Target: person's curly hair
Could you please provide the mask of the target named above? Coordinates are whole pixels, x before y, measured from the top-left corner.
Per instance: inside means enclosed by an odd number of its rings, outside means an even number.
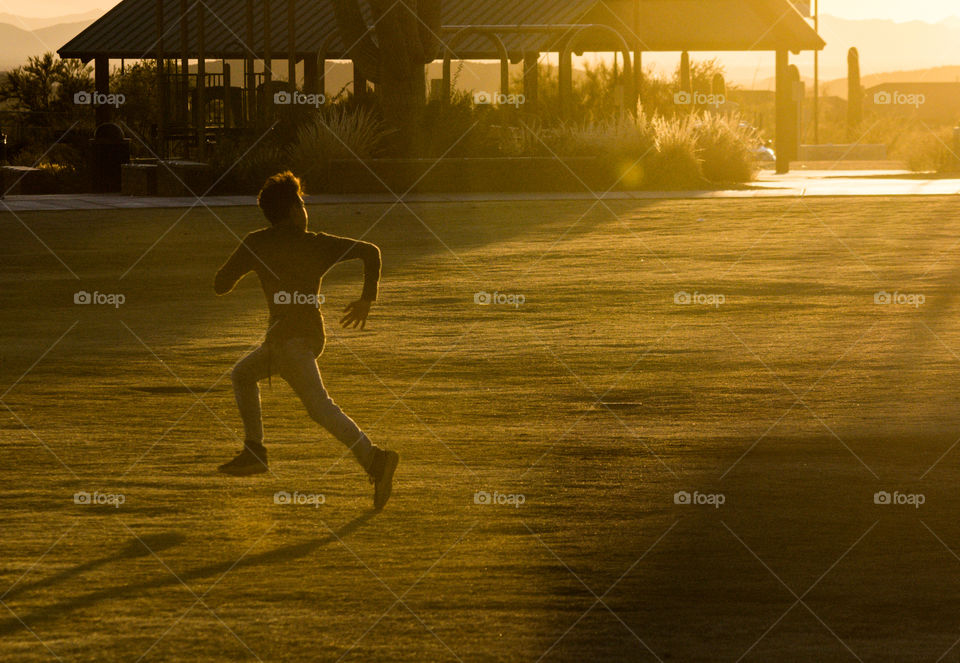
[[[289,215],[293,207],[301,204],[302,187],[300,179],[290,171],[284,171],[268,178],[258,195],[258,205],[268,220],[274,224],[284,221]]]

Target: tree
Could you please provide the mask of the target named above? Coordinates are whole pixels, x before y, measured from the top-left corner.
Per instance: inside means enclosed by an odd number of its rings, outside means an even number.
[[[24,110],[35,116],[34,121],[40,120],[44,115],[54,112],[67,112],[75,110],[73,95],[77,92],[91,89],[93,84],[91,68],[77,61],[65,61],[58,59],[53,53],[49,52],[39,56],[29,56],[27,64],[16,68],[9,72],[5,81],[0,88],[0,99],[13,101],[17,110]]]
[[[73,105],[75,93],[84,91],[89,92],[93,90],[94,84],[92,67],[77,59],[59,60],[61,66],[57,74],[59,104],[64,107]]]
[[[688,60],[687,69],[689,80],[684,81],[682,64],[675,69],[673,82],[677,88],[693,92],[709,93],[713,91],[714,81],[717,75],[724,77],[725,69],[717,58],[707,60],[696,61]]]
[[[376,40],[368,27],[359,0],[334,0],[335,15],[341,39],[345,45],[353,45],[346,55],[356,62],[362,75],[377,85],[385,123],[396,132],[394,141],[395,152],[406,155],[419,155],[423,148],[423,120],[426,103],[425,66],[434,60],[439,52],[442,0],[368,0],[372,15]]]
[[[51,112],[57,101],[56,76],[59,65],[52,53],[47,53],[42,56],[31,56],[26,65],[18,67],[9,72],[0,94],[4,100],[13,100],[19,110],[26,110],[33,113]]]
[[[121,122],[137,134],[143,140],[149,143],[153,129],[158,125],[162,111],[157,88],[157,66],[154,60],[143,60],[127,66],[122,70],[114,70],[111,76],[110,85],[111,91],[123,96],[124,102],[114,113],[115,121]]]

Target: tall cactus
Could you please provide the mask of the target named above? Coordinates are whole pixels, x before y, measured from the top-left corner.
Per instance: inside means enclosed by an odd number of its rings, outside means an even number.
[[[395,131],[396,151],[406,156],[419,153],[422,147],[422,130],[421,123],[426,103],[425,66],[434,60],[440,48],[440,38],[442,0],[370,0],[368,4],[375,28],[371,29],[361,7],[360,0],[334,0],[333,5],[341,41],[350,47],[346,56],[354,60],[363,76],[377,85],[385,120]]]
[[[680,90],[688,92],[692,92],[691,69],[689,52],[683,51],[681,55],[680,74]]]
[[[847,141],[853,141],[859,138],[858,132],[863,116],[863,94],[861,83],[859,56],[857,48],[853,47],[848,50],[848,95],[847,118]]]
[[[722,98],[725,104],[726,94],[726,88],[725,79],[722,73],[718,72],[714,74],[711,83],[711,92],[718,100]]]

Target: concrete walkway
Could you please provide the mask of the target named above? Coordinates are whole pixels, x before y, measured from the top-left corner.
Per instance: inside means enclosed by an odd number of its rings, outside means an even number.
[[[785,175],[777,175],[770,171],[762,171],[755,182],[743,189],[699,191],[659,192],[654,191],[570,192],[524,193],[448,193],[410,194],[404,199],[410,203],[421,203],[565,200],[593,200],[598,197],[609,200],[805,197],[886,196],[939,196],[960,194],[960,179],[919,178],[906,171],[874,170],[862,171],[799,170]],[[37,211],[176,208],[250,206],[256,205],[256,196],[210,196],[200,202],[194,198],[133,197],[116,195],[72,194],[64,195],[11,196],[0,202],[0,214]],[[391,194],[365,194],[335,195],[325,194],[308,197],[309,204],[389,204],[397,201]]]

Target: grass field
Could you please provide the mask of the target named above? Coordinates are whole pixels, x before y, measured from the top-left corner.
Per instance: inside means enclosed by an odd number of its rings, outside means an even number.
[[[262,388],[271,474],[232,480],[214,472],[242,443],[228,372],[266,329],[264,298],[251,276],[228,298],[213,295],[212,274],[242,235],[261,224],[255,209],[181,210],[0,215],[0,469],[0,659],[7,661],[646,661],[958,661],[960,569],[960,412],[956,387],[960,373],[960,215],[954,197],[751,201],[551,202],[452,204],[311,207],[311,227],[373,240],[385,253],[381,296],[363,333],[328,324],[361,291],[360,263],[339,266],[324,283],[329,339],[320,367],[333,398],[379,443],[400,451],[399,486],[382,514],[369,511],[372,489],[340,444],[310,421],[282,379]],[[73,304],[79,291],[124,294],[122,306]],[[276,491],[325,496],[323,506],[275,504]],[[77,491],[124,496],[120,506],[75,504]],[[475,304],[477,292],[523,295],[522,306]],[[476,491],[522,496],[523,504],[475,504]],[[679,490],[721,504],[677,504]],[[910,504],[875,504],[878,490]],[[892,304],[874,303],[880,291],[898,295]]]

